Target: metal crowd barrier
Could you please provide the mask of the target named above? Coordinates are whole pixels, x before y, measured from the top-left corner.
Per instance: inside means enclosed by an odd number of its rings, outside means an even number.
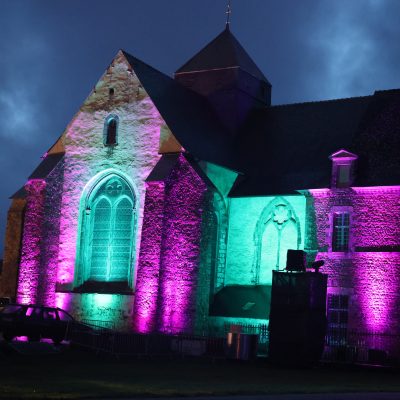
[[[124,333],[94,325],[78,323],[70,326],[68,331],[67,338],[72,344],[89,349],[97,353],[107,353],[117,357],[129,356],[142,357],[165,356],[201,356],[215,358],[220,358],[225,356],[226,347],[224,338],[219,338],[188,335],[141,334],[135,333]]]
[[[326,337],[326,344],[323,356],[323,361],[329,361],[347,363],[354,363],[385,366],[388,365],[400,365],[400,335],[396,335],[376,332],[368,332],[348,331],[345,329],[328,329]]]

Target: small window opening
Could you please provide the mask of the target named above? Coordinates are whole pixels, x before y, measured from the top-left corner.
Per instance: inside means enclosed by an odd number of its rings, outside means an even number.
[[[110,88],[109,91],[109,96],[113,96],[114,94],[114,88]]]
[[[116,144],[116,139],[117,123],[115,119],[111,119],[108,123],[106,145],[112,145]]]
[[[332,246],[332,250],[336,252],[345,252],[349,250],[350,212],[335,212],[333,216],[333,225]]]
[[[119,121],[118,116],[114,115],[111,115],[106,118],[104,126],[103,141],[104,145],[107,146],[114,146],[118,144],[118,129]]]

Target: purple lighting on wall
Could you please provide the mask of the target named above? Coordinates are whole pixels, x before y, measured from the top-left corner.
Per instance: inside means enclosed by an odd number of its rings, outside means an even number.
[[[165,195],[164,186],[164,182],[149,182],[146,186],[146,196],[144,210],[144,216],[142,228],[142,239],[140,249],[137,278],[135,292],[134,321],[135,331],[142,333],[147,333],[151,332],[155,329],[157,310],[157,300],[159,285],[159,276],[163,222],[164,201]]]
[[[355,280],[359,295],[359,304],[363,316],[364,324],[363,328],[370,332],[389,333],[397,333],[393,328],[393,321],[395,326],[398,318],[394,318],[398,312],[398,305],[396,300],[400,287],[399,273],[398,269],[400,262],[400,257],[399,253],[378,253],[366,253],[358,255],[359,260]]]
[[[71,310],[72,295],[71,293],[67,293],[57,292],[55,295],[55,306],[64,310],[69,311]]]
[[[37,302],[38,291],[40,284],[41,242],[41,234],[44,211],[45,193],[46,181],[39,179],[32,179],[27,182],[25,186],[27,194],[27,201],[24,224],[24,230],[22,242],[21,260],[19,270],[19,275],[17,293],[17,302],[27,304]]]
[[[309,190],[314,199],[314,211],[316,219],[316,237],[320,250],[317,255],[317,259],[323,259],[326,263],[324,267],[329,276],[329,286],[335,288],[345,288],[353,292],[349,310],[350,316],[349,322],[353,328],[364,332],[397,333],[397,325],[400,316],[398,294],[400,290],[400,254],[397,250],[400,246],[400,188],[393,186],[382,186],[380,187],[355,187],[344,189],[325,189]],[[351,212],[351,222],[349,232],[352,245],[347,252],[331,251],[330,244],[332,237],[332,220],[330,216],[337,206],[347,206]]]
[[[190,332],[194,327],[196,302],[197,273],[200,251],[200,242],[203,200],[206,187],[185,157],[180,154],[173,169],[163,182],[150,182],[147,188],[140,259],[137,280],[137,288],[135,300],[135,330],[142,332],[148,332],[152,330],[168,333]]]
[[[200,242],[203,204],[206,187],[204,183],[183,155],[181,155],[176,165],[167,180],[166,191],[167,201],[164,211],[164,229],[160,275],[160,281],[159,302],[161,315],[158,329],[165,332],[174,333],[191,332],[194,326],[196,307],[197,269],[200,255]]]

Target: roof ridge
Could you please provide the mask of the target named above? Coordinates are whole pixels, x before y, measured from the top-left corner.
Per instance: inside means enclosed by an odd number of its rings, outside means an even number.
[[[223,28],[225,29],[221,32],[210,41],[208,42],[199,49],[201,50],[198,51],[188,60],[175,71],[175,74],[183,72],[186,72],[182,70],[192,61],[192,60],[196,58],[198,54],[202,52],[205,48],[209,46],[217,40],[227,29],[228,28]]]
[[[133,55],[122,49],[119,50],[123,53],[123,54],[129,63],[129,58],[133,59],[133,60],[138,62],[142,64],[146,67],[149,68],[154,71],[165,76],[166,77],[172,80],[174,80],[173,77],[168,75],[161,71],[157,69],[156,68]]]
[[[357,99],[362,99],[371,98],[375,95],[367,95],[363,96],[360,96],[348,97],[332,99],[320,100],[301,102],[290,103],[273,105],[267,108],[280,108],[293,106],[300,105],[316,104],[321,103],[331,103],[345,101],[349,101]]]
[[[390,89],[387,89],[375,90],[374,94],[386,93],[391,92],[400,92],[400,88],[394,88]]]

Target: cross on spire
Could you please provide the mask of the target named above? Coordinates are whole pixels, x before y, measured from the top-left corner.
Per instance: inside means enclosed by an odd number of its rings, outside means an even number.
[[[231,0],[228,0],[227,4],[226,19],[226,28],[228,28],[228,30],[230,25],[231,9]]]

